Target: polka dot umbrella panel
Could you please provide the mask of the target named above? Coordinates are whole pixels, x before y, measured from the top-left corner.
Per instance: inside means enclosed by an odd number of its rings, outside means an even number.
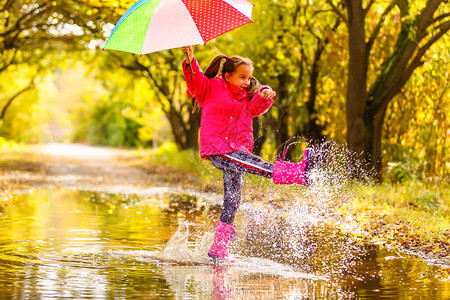
[[[140,0],[127,10],[115,26],[103,49],[111,49],[140,54],[144,54],[188,45],[203,44],[212,39],[233,29],[252,22],[251,17],[253,4],[245,0]]]

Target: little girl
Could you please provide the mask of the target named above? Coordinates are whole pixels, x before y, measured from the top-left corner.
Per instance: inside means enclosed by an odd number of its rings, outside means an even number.
[[[307,148],[304,153],[304,157],[301,163],[291,163],[278,160],[275,164],[268,163],[258,156],[252,154],[253,144],[253,138],[252,119],[268,111],[276,94],[269,86],[262,85],[252,76],[253,70],[253,63],[247,58],[235,56],[229,57],[221,54],[215,57],[204,73],[200,70],[198,63],[194,57],[192,46],[181,47],[185,54],[189,56],[189,60],[183,62],[183,70],[189,92],[196,100],[202,109],[200,132],[200,154],[202,158],[210,160],[212,164],[223,172],[224,196],[223,209],[216,228],[214,240],[208,254],[215,262],[224,261],[230,261],[229,250],[230,242],[235,232],[234,219],[241,200],[244,172],[272,178],[275,184],[294,184],[309,185],[308,174],[312,167],[312,151]]]

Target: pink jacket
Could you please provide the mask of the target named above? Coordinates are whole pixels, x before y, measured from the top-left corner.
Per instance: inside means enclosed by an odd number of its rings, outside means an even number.
[[[247,94],[247,91],[235,86],[229,84],[219,76],[212,79],[206,78],[200,69],[197,61],[193,58],[192,65],[195,74],[191,74],[190,67],[183,61],[183,70],[188,88],[191,92],[195,93],[195,97],[202,109],[202,113],[200,131],[200,153],[201,157],[207,159],[208,155],[226,154],[239,150],[251,152],[254,144],[253,138],[252,119],[266,112],[271,107],[273,99],[266,99],[260,95],[261,90],[270,87],[266,86],[262,86],[254,96],[250,100]]]

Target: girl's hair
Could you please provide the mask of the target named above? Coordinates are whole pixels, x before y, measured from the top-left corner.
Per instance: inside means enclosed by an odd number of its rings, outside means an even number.
[[[249,59],[244,57],[236,56],[229,57],[223,54],[219,54],[212,60],[210,64],[205,71],[204,75],[209,78],[213,78],[216,77],[220,69],[222,77],[225,78],[225,73],[233,73],[239,65],[246,65],[253,68],[253,62]],[[252,76],[250,79],[250,83],[247,89],[248,95],[250,99],[257,91],[261,85],[257,79]],[[193,109],[195,112],[198,108],[198,104],[195,100],[195,104],[193,104]],[[222,65],[222,62],[225,58],[225,61]]]

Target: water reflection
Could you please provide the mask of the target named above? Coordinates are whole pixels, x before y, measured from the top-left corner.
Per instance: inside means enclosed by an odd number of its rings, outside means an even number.
[[[427,265],[418,259],[380,249],[376,246],[359,244],[338,232],[317,222],[306,221],[295,214],[295,210],[266,213],[249,204],[244,207],[238,221],[239,238],[233,249],[237,259],[237,264],[215,266],[208,263],[181,263],[160,258],[163,249],[168,249],[170,238],[180,253],[208,248],[204,238],[212,230],[217,214],[205,208],[197,209],[186,203],[186,196],[181,196],[184,205],[173,205],[168,197],[145,199],[133,195],[98,193],[59,189],[35,191],[13,196],[11,204],[7,206],[0,216],[0,295],[4,298],[40,298],[53,299],[62,298],[89,299],[132,298],[147,299],[286,299],[360,299],[389,298],[450,299],[450,282],[444,269]],[[188,232],[180,230],[179,214],[190,217],[185,222]],[[176,232],[180,233],[179,239],[173,238]],[[204,250],[198,250],[197,254],[201,256]]]

